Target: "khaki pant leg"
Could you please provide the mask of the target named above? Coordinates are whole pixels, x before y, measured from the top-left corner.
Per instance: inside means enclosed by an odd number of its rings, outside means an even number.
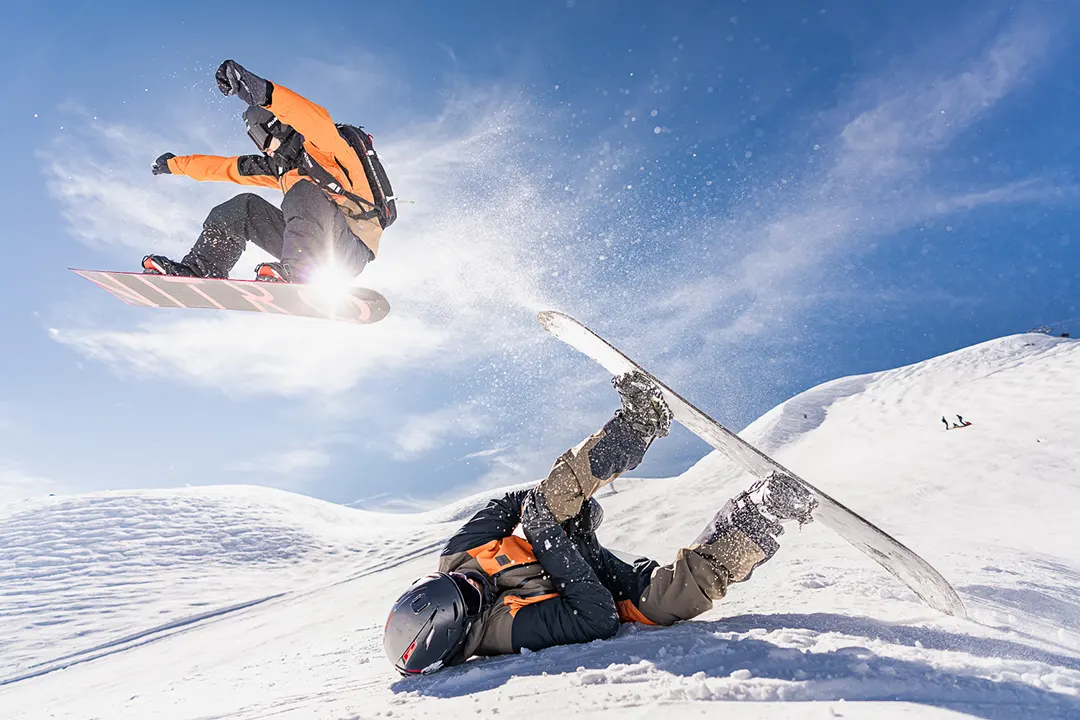
[[[658,625],[668,625],[695,617],[711,609],[714,599],[721,599],[726,591],[727,575],[719,574],[709,562],[692,550],[683,548],[679,551],[674,562],[668,565],[655,568],[652,573],[650,584],[636,604],[639,611],[650,621]]]
[[[352,232],[372,253],[373,257],[377,255],[381,237],[383,230],[377,219],[363,220],[346,215],[345,218],[347,225]]]
[[[650,621],[659,625],[670,625],[678,621],[690,619],[711,609],[714,600],[723,599],[729,584],[747,579],[754,568],[767,558],[761,549],[741,532],[735,531],[713,543],[681,549],[673,563],[654,569],[649,586],[637,604],[638,610]]]
[[[749,578],[754,569],[769,558],[762,548],[741,530],[731,527],[723,536],[711,543],[693,546],[693,552],[724,570],[732,582],[742,582]]]
[[[606,480],[601,480],[592,474],[588,452],[605,436],[601,430],[558,458],[547,478],[540,483],[538,490],[546,501],[557,522],[561,523],[574,516],[580,511],[582,504],[603,486],[615,480],[618,474],[614,475]]]

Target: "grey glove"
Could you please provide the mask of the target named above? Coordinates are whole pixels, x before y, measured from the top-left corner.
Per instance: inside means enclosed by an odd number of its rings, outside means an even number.
[[[637,370],[633,370],[613,378],[612,382],[622,401],[622,413],[631,426],[647,441],[653,437],[664,437],[669,433],[673,415],[656,383],[643,373]]]
[[[215,78],[220,91],[226,96],[236,95],[243,101],[249,105],[266,106],[271,103],[273,86],[270,82],[248,71],[235,61],[230,59],[223,62],[216,71]]]

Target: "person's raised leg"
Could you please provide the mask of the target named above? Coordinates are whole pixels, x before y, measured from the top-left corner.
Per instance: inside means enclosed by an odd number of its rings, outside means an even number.
[[[755,568],[773,557],[779,548],[778,537],[785,531],[781,522],[795,520],[801,525],[812,521],[811,513],[817,502],[798,481],[779,473],[774,473],[766,479],[757,481],[747,490],[726,503],[709,522],[690,547],[681,549],[673,563],[653,570],[650,584],[636,603],[637,608],[649,622],[665,625],[694,617],[712,608],[713,602],[724,597],[730,584],[748,580]]]
[[[158,255],[148,255],[143,262],[144,271],[162,274],[218,278],[227,278],[246,247],[246,242],[251,241],[276,257],[281,253],[284,221],[281,211],[259,196],[251,193],[243,193],[213,208],[204,222],[202,231],[189,253],[179,262]]]

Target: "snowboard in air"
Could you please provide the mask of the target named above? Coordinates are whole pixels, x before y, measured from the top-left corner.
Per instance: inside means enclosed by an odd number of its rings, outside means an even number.
[[[760,478],[779,472],[802,483],[818,502],[812,516],[834,531],[883,567],[906,585],[929,606],[941,612],[962,618],[966,617],[966,610],[960,598],[946,579],[924,559],[885,532],[807,482],[699,410],[609,343],[572,317],[555,311],[543,311],[537,316],[541,326],[552,335],[591,358],[615,376],[635,369],[644,373],[659,386],[676,420],[748,472]]]
[[[200,278],[146,274],[134,272],[71,270],[129,304],[142,307],[208,309],[255,312],[332,320],[361,324],[375,323],[386,317],[390,309],[387,299],[377,291],[360,287],[350,287],[340,292],[332,293],[313,285],[245,280]]]

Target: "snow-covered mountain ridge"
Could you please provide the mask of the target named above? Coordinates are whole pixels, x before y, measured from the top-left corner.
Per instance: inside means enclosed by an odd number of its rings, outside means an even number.
[[[406,584],[431,569],[442,540],[494,491],[421,515],[370,513],[264,488],[238,487],[103,493],[45,499],[0,509],[0,706],[3,717],[318,718],[453,716],[501,712],[548,717],[554,712],[635,717],[662,711],[691,716],[719,711],[711,701],[764,700],[725,704],[722,712],[735,717],[1080,717],[1080,562],[1075,510],[1080,504],[1080,415],[1080,342],[1026,334],[1002,338],[902,368],[824,383],[772,409],[740,434],[924,555],[951,580],[972,613],[970,622],[940,616],[828,529],[813,525],[784,534],[780,554],[702,618],[671,628],[624,627],[616,640],[477,662],[421,679],[399,680],[382,657],[381,631],[387,607]],[[679,478],[618,480],[616,493],[603,492],[605,545],[667,561],[748,478],[712,453]],[[939,418],[960,413],[972,426],[947,432]]]

